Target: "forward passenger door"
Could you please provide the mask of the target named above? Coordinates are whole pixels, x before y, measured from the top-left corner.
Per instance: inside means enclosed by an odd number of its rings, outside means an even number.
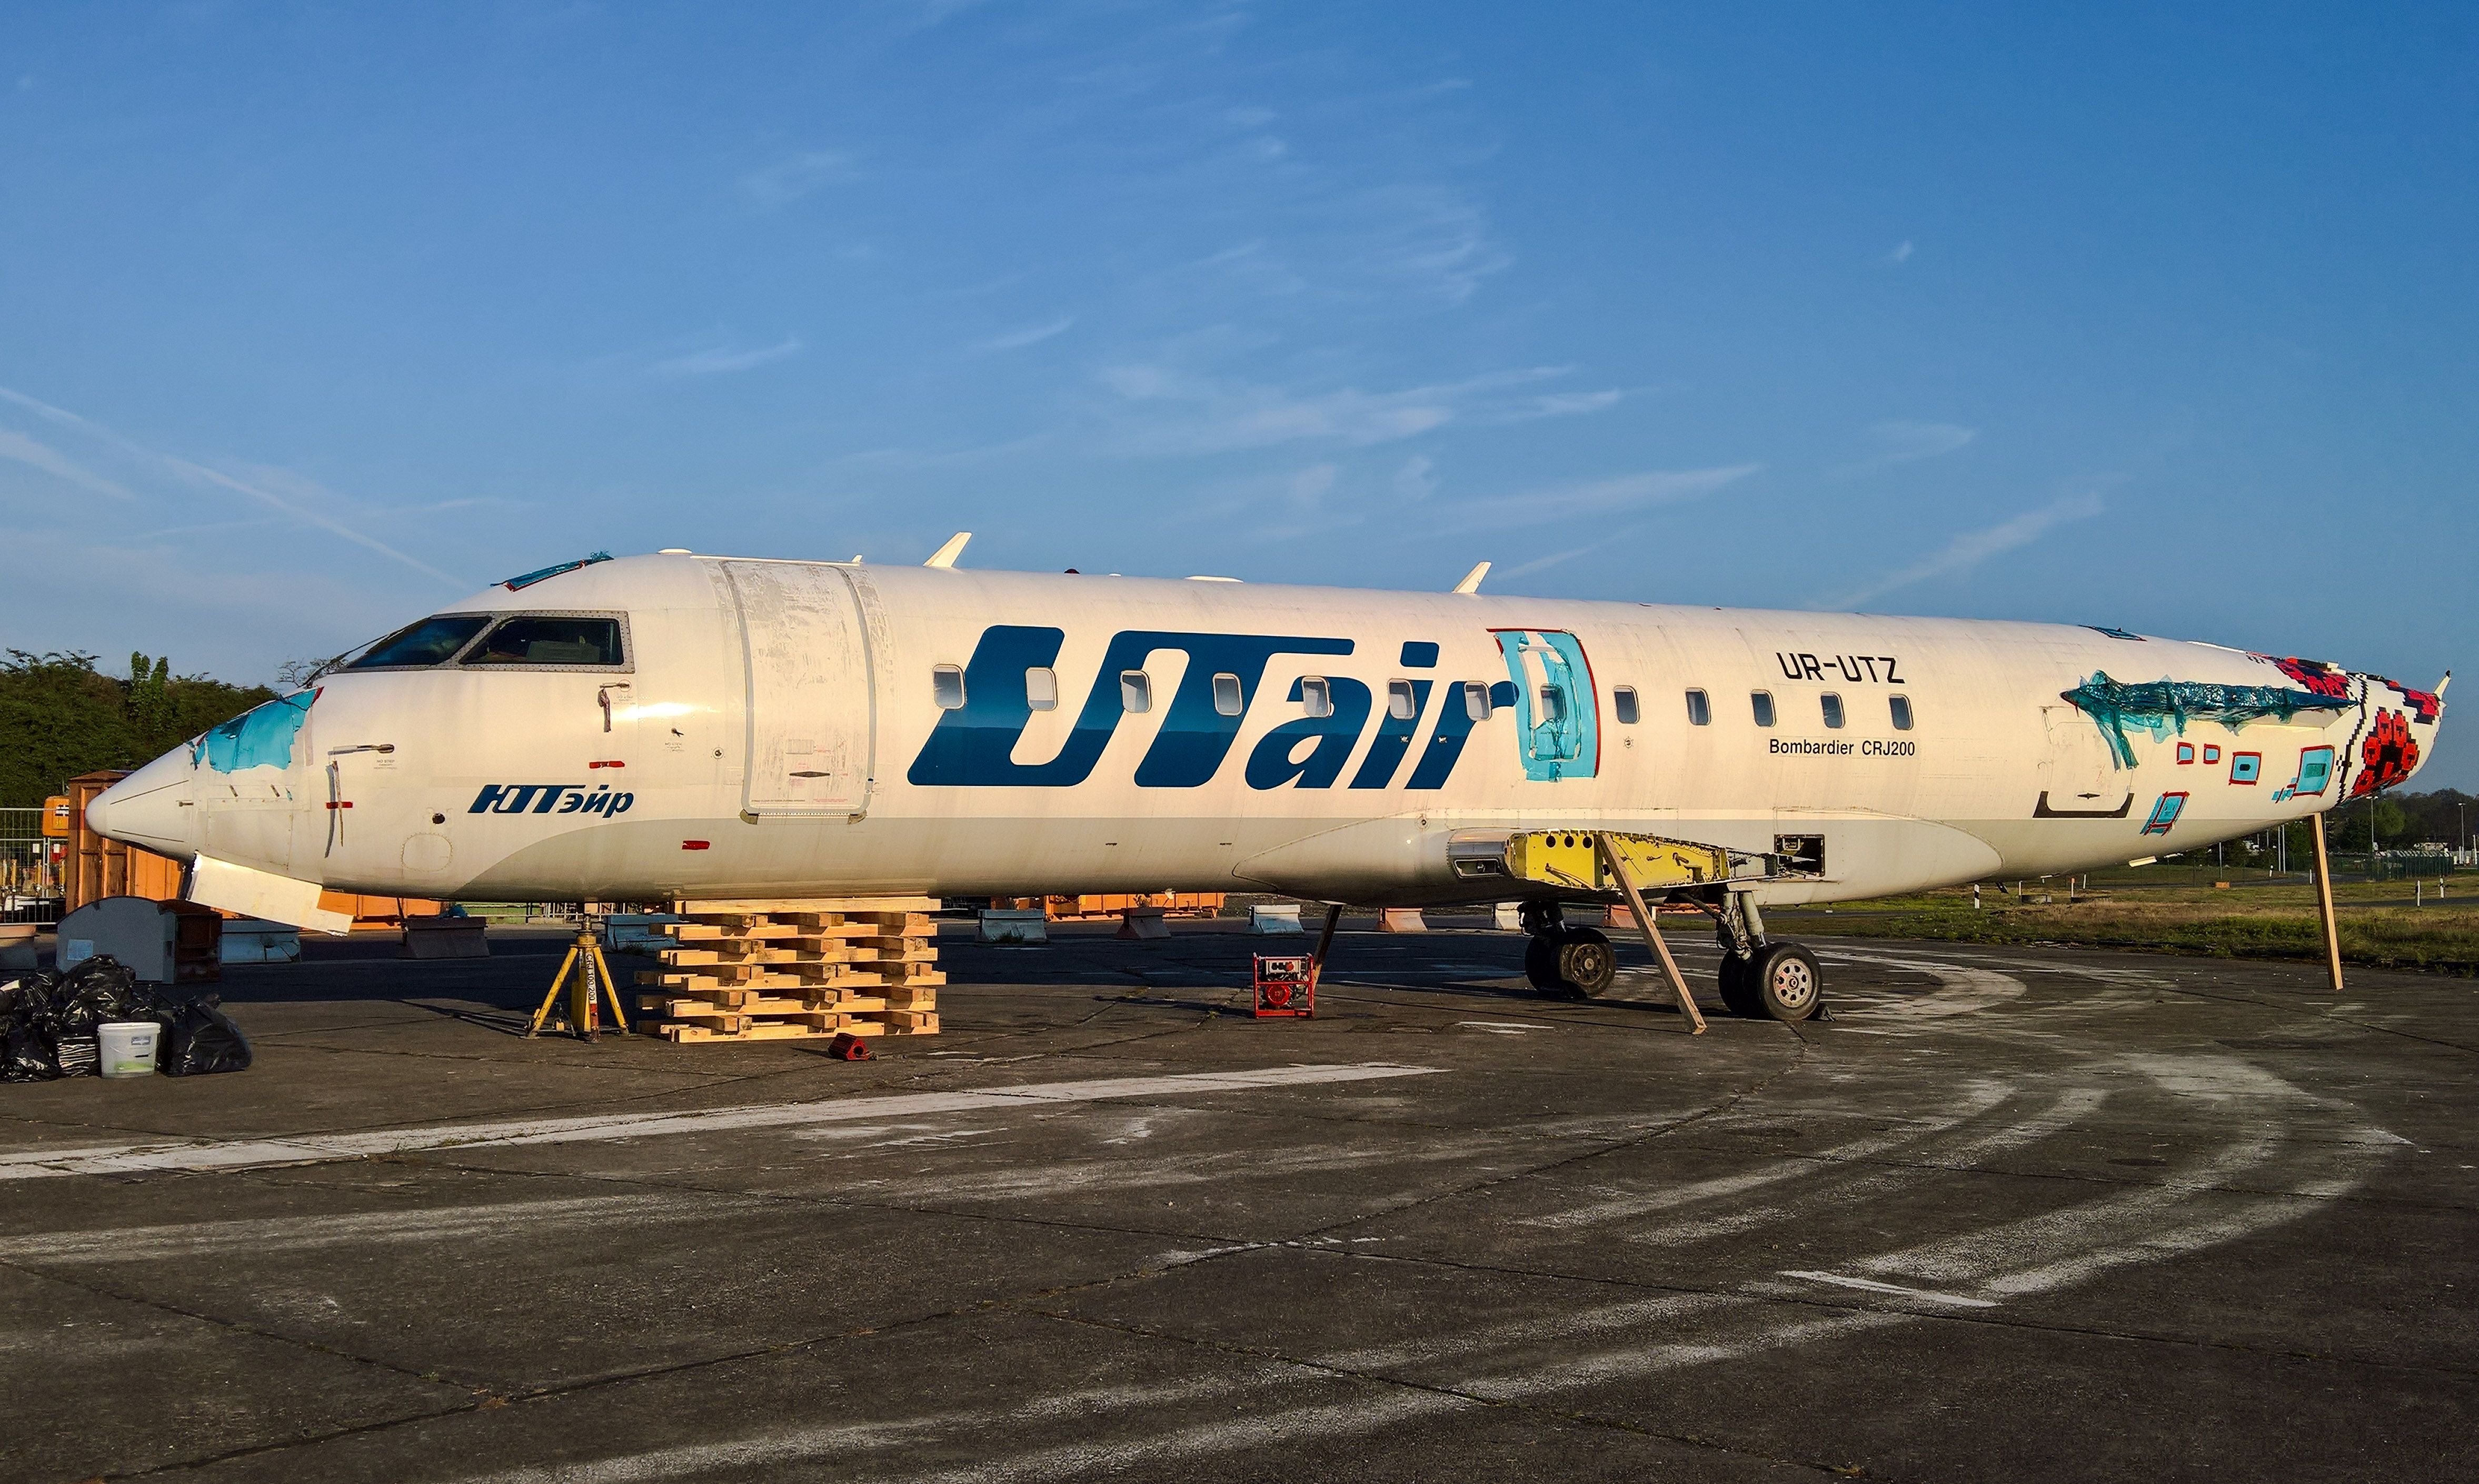
[[[866,811],[872,777],[875,699],[864,620],[848,577],[835,566],[728,560],[723,564],[739,613],[746,668],[748,735],[743,811],[751,820],[861,816]]]

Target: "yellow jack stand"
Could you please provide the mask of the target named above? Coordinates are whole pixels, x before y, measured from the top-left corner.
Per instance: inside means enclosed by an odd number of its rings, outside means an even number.
[[[529,1023],[525,1037],[534,1038],[548,1023],[564,985],[570,990],[564,1015],[569,1031],[582,1040],[592,1041],[598,1039],[600,1001],[607,999],[616,1029],[623,1035],[629,1030],[610,969],[590,927],[580,929],[545,998]]]

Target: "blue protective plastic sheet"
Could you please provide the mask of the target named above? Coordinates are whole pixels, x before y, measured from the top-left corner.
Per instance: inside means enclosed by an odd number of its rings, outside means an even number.
[[[2114,680],[2104,672],[2096,672],[2083,684],[2061,695],[2093,720],[2109,743],[2117,767],[2131,768],[2136,764],[2127,732],[2130,729],[2143,730],[2159,741],[2173,733],[2183,735],[2191,721],[2211,721],[2236,729],[2254,721],[2276,719],[2286,723],[2302,710],[2343,710],[2350,703],[2290,688],[2173,681],[2130,683]]]
[[[192,764],[203,762],[211,770],[222,774],[258,766],[286,767],[290,762],[294,744],[319,693],[313,690],[268,702],[204,733],[192,747]]]

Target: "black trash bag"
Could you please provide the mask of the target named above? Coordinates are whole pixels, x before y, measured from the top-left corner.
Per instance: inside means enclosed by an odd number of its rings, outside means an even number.
[[[54,976],[41,970],[32,970],[0,983],[0,1035],[22,1025],[32,1026],[42,1020],[55,997],[57,982]]]
[[[169,1039],[162,1060],[162,1069],[166,1075],[179,1076],[239,1071],[251,1065],[252,1051],[242,1030],[218,1009],[220,996],[209,994],[189,1001],[173,1012],[168,1032]]]
[[[38,970],[18,977],[0,988],[0,1082],[17,1083],[49,1080],[61,1075],[51,1019],[57,994],[57,982],[53,975]]]
[[[0,1083],[20,1083],[52,1080],[62,1074],[49,1034],[28,1025],[16,1024],[10,1027],[6,1034],[5,1060],[0,1060]]]
[[[98,955],[80,962],[59,978],[49,1022],[56,1036],[84,1037],[94,1036],[96,1026],[109,1021],[152,1017],[134,1012],[151,1006],[155,995],[141,985],[133,971],[109,955]]]

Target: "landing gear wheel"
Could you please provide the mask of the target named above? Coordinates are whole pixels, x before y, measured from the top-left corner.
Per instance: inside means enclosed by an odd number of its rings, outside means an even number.
[[[1557,953],[1559,976],[1565,988],[1585,998],[1596,998],[1606,992],[1614,983],[1616,972],[1615,954],[1606,935],[1597,930],[1571,926]]]
[[[1538,990],[1593,997],[1606,992],[1616,979],[1615,956],[1606,935],[1594,929],[1561,925],[1531,936],[1524,953],[1526,980]]]
[[[1796,1022],[1811,1018],[1820,1008],[1822,977],[1816,959],[1807,950],[1794,943],[1777,943],[1764,950],[1753,966],[1752,986],[1762,1013],[1779,1021]]]
[[[1767,1014],[1755,986],[1755,959],[1743,956],[1733,951],[1725,951],[1720,964],[1719,977],[1721,996],[1726,1008],[1735,1015],[1745,1018],[1764,1018]]]
[[[1546,991],[1563,988],[1558,959],[1564,941],[1563,928],[1546,933],[1535,933],[1528,937],[1524,958],[1524,969],[1527,982],[1536,989]]]

